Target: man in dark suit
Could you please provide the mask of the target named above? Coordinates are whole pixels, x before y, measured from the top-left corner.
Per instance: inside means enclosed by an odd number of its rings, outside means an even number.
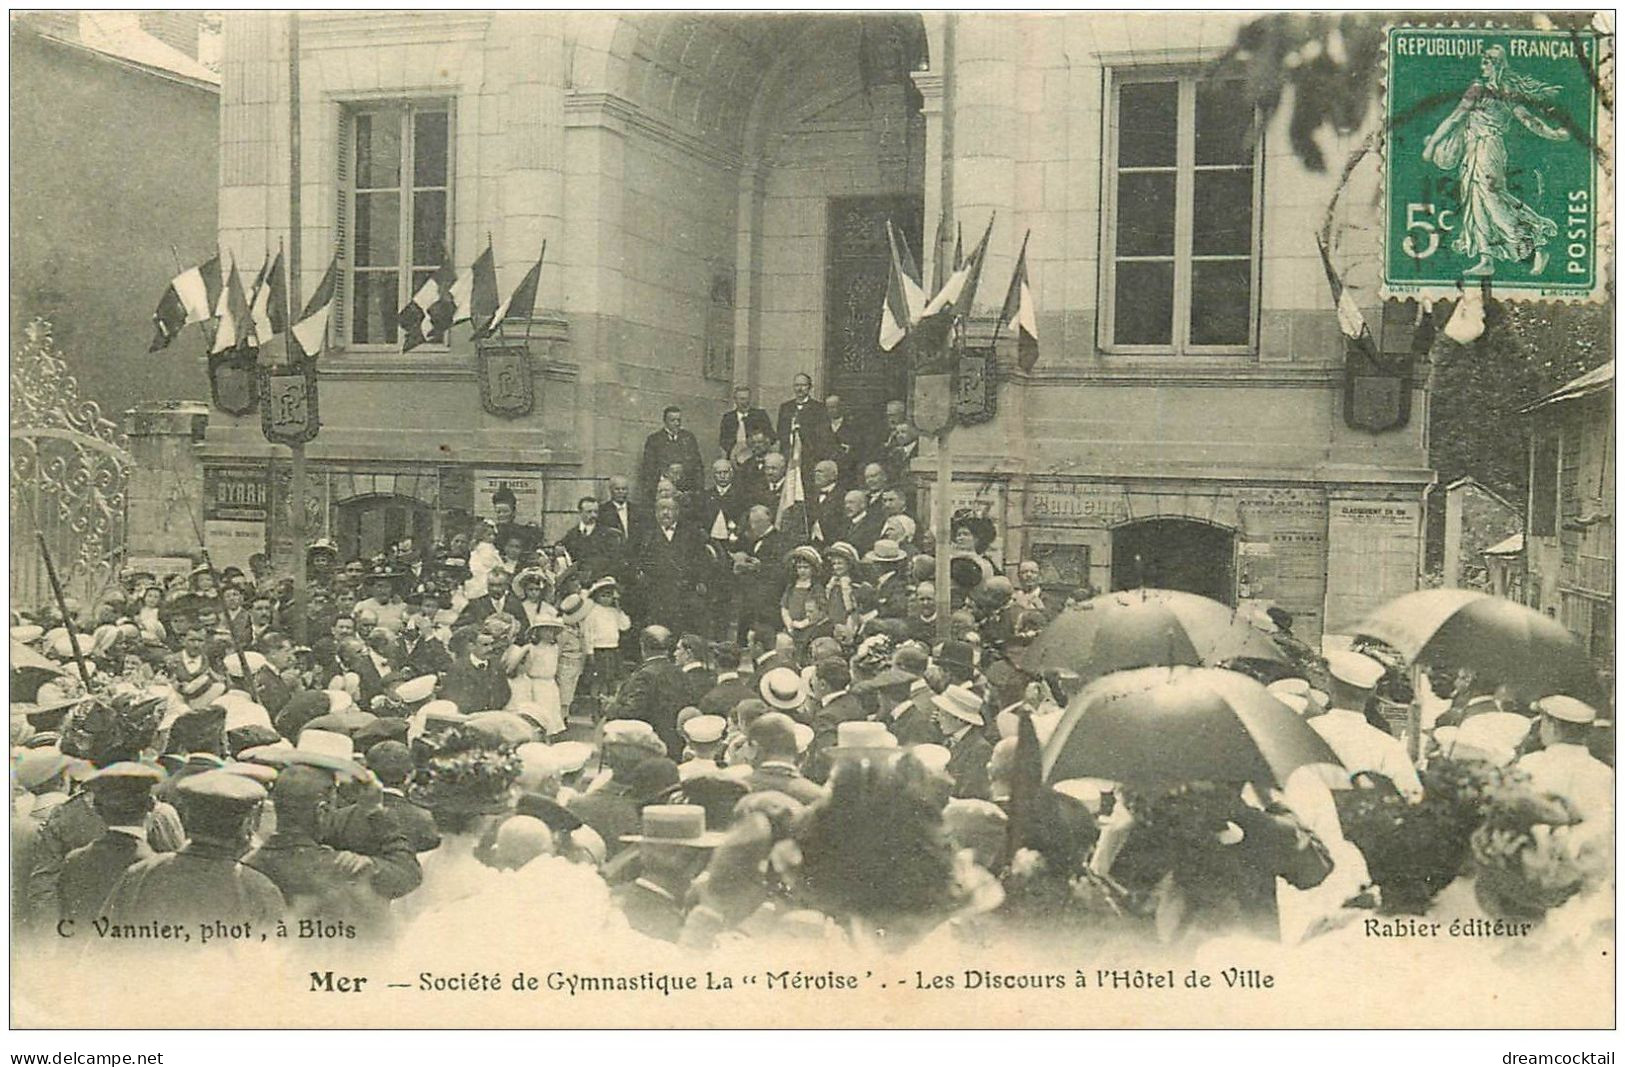
[[[712,487],[701,496],[698,511],[698,523],[702,535],[710,540],[724,543],[731,540],[743,525],[745,513],[751,502],[746,493],[736,482],[734,464],[725,458],[716,460],[712,465]]]
[[[951,755],[944,771],[954,780],[952,794],[955,798],[986,799],[990,796],[988,765],[993,747],[983,732],[984,719],[982,698],[966,685],[951,685],[932,698],[937,726]]]
[[[764,409],[754,406],[752,392],[748,386],[737,386],[733,391],[734,407],[722,415],[719,431],[719,447],[723,456],[735,462],[743,461],[749,452],[749,436],[758,430],[772,434],[773,426],[768,414]]]
[[[684,483],[677,486],[678,490],[689,490],[695,488],[702,466],[699,448],[693,432],[682,429],[681,408],[670,404],[662,412],[663,427],[649,435],[645,442],[639,476],[639,492],[642,499],[653,502],[660,478],[673,463],[682,463],[684,472]]]
[[[498,613],[505,613],[523,622],[527,617],[522,601],[511,589],[511,573],[500,565],[487,574],[487,593],[469,600],[458,617],[458,625],[482,624],[486,618]]]
[[[823,797],[823,789],[800,773],[793,721],[789,716],[779,712],[768,712],[755,720],[748,728],[746,747],[753,770],[744,780],[751,793],[770,791],[781,792],[804,804],[815,803]]]
[[[828,544],[844,539],[847,524],[843,496],[838,486],[839,468],[836,460],[821,460],[813,469],[812,480],[806,494],[806,507],[809,518],[809,529],[813,540],[821,544]]]
[[[662,499],[655,504],[656,524],[647,535],[638,554],[638,577],[645,617],[651,623],[679,630],[688,630],[687,621],[694,616],[707,590],[704,580],[709,562],[699,535],[692,527],[679,526],[677,503],[669,499]]]
[[[788,461],[794,462],[798,456],[804,484],[810,484],[813,467],[820,460],[834,457],[835,449],[827,412],[823,404],[811,397],[812,381],[809,375],[801,372],[794,377],[792,386],[793,398],[780,405],[777,424],[778,447]]]
[[[681,709],[684,689],[682,672],[670,655],[673,643],[671,632],[665,626],[653,625],[644,628],[640,636],[641,662],[622,686],[608,717],[615,719],[636,719],[650,724],[666,748],[669,759],[680,760],[684,742],[676,722],[677,714]]]
[[[733,558],[740,603],[740,625],[742,629],[758,623],[776,629],[780,624],[780,603],[786,578],[785,556],[790,546],[775,525],[769,509],[759,504],[752,507],[747,516],[747,529],[735,542]]]
[[[563,537],[560,542],[577,568],[583,583],[588,584],[612,570],[622,552],[623,535],[600,519],[600,504],[594,496],[586,495],[578,500],[578,520]]]
[[[612,475],[608,481],[609,498],[600,505],[598,515],[599,524],[618,533],[621,539],[617,544],[622,554],[629,554],[636,545],[640,544],[649,522],[649,513],[641,504],[633,502],[630,497],[630,483],[623,475]]]
[[[406,594],[407,611],[397,643],[400,654],[400,661],[410,675],[443,674],[451,668],[453,660],[448,647],[432,633],[432,621],[424,606],[424,594],[415,592]]]
[[[861,490],[855,489],[847,491],[842,500],[843,518],[841,539],[852,545],[861,556],[870,552],[881,535],[885,518],[878,508],[870,508],[867,494]]]
[[[720,716],[731,720],[733,710],[739,702],[755,695],[755,682],[750,656],[736,645],[719,643],[712,649],[717,672],[712,689],[701,697],[697,705],[703,714]]]
[[[496,659],[494,637],[480,629],[460,630],[452,639],[453,665],[441,681],[438,697],[454,702],[465,713],[505,708],[511,694],[510,686]]]
[[[823,399],[830,426],[830,440],[834,458],[839,470],[838,485],[845,487],[854,487],[858,484],[860,470],[866,450],[870,448],[860,420],[846,414],[843,398],[836,394],[830,394]]]
[[[816,781],[826,781],[830,768],[827,750],[835,744],[840,723],[865,719],[868,713],[862,702],[850,692],[851,674],[847,662],[838,658],[830,658],[816,663],[809,689],[815,707],[812,723],[814,735],[803,762],[809,777]]]
[[[155,855],[148,843],[145,822],[155,803],[152,791],[163,775],[147,764],[116,763],[95,773],[85,783],[94,811],[106,828],[99,837],[66,855],[57,878],[56,893],[61,918],[84,924],[100,916],[115,883],[131,865]]]
[[[673,658],[682,673],[683,681],[682,703],[680,707],[698,706],[700,702],[715,685],[716,675],[708,663],[709,642],[699,634],[686,633],[676,641]]]

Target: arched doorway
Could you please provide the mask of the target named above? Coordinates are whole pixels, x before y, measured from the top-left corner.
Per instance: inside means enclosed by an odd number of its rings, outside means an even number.
[[[1226,528],[1203,522],[1180,519],[1149,519],[1116,527],[1112,532],[1111,582],[1113,590],[1142,587],[1171,589],[1195,593],[1228,604],[1234,603],[1234,533]]]
[[[341,559],[364,558],[379,554],[406,537],[411,537],[420,548],[433,542],[433,511],[427,503],[415,497],[391,494],[376,494],[351,498],[336,504],[335,529]]]

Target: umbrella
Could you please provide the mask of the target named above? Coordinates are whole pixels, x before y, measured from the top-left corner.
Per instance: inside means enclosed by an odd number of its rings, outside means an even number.
[[[1468,667],[1484,678],[1510,686],[1529,700],[1560,692],[1594,702],[1603,696],[1594,671],[1581,642],[1558,622],[1513,601],[1472,590],[1432,589],[1406,594],[1375,610],[1355,631],[1385,641],[1413,663],[1431,662],[1454,667]]]
[[[1313,729],[1255,680],[1226,669],[1175,666],[1146,668],[1117,673],[1092,683],[1075,696],[1044,749],[1044,777],[1048,783],[1086,776],[1139,785],[1196,781],[1259,781],[1280,784],[1299,766],[1319,763],[1340,764],[1333,752]]]
[[[10,701],[15,702],[30,702],[34,700],[40,686],[53,679],[67,675],[70,668],[49,659],[25,645],[13,640],[11,644],[10,675]]]
[[[1267,635],[1253,627],[1230,607],[1196,594],[1160,589],[1135,589],[1104,594],[1087,601],[1080,609],[1063,612],[1038,635],[1023,656],[1022,666],[1034,675],[1049,669],[1070,669],[1088,681],[1115,671],[1151,666],[1198,665],[1212,666],[1237,658],[1287,662],[1285,655]]]

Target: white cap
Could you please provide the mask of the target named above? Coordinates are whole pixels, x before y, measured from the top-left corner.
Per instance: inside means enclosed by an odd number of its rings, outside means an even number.
[[[1279,698],[1284,694],[1291,694],[1307,698],[1310,691],[1310,684],[1307,680],[1300,678],[1283,678],[1271,683],[1267,687],[1270,692]]]
[[[261,726],[267,728],[273,728],[272,720],[267,710],[263,705],[250,700],[233,702],[226,706],[224,728],[227,732],[247,726]]]
[[[1597,712],[1593,707],[1575,698],[1566,695],[1559,694],[1544,697],[1534,702],[1534,707],[1543,714],[1553,719],[1582,725],[1594,723],[1597,718]]]
[[[436,674],[432,673],[415,677],[400,683],[395,687],[397,697],[404,703],[416,703],[426,699],[433,694],[434,687],[438,679]]]
[[[727,720],[721,716],[711,715],[697,715],[684,722],[682,726],[682,732],[689,741],[696,744],[708,744],[718,742],[723,736],[727,727]]]
[[[354,760],[354,741],[345,734],[323,730],[304,729],[300,733],[297,747],[299,751],[310,752],[346,760]]]
[[[1301,716],[1306,715],[1310,703],[1307,696],[1297,693],[1277,691],[1273,694],[1277,700],[1288,707]]]
[[[562,774],[574,773],[583,769],[593,752],[593,746],[587,742],[577,741],[562,741],[551,746],[551,757],[557,773]]]
[[[910,756],[932,773],[940,774],[945,773],[951,754],[947,748],[941,745],[929,743],[911,745],[907,751]]]
[[[1385,672],[1383,665],[1371,657],[1361,653],[1349,651],[1335,651],[1326,653],[1327,666],[1332,676],[1342,683],[1358,689],[1367,690],[1375,688]]]

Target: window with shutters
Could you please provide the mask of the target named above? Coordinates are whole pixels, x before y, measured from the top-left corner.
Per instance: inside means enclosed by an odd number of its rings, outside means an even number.
[[[341,108],[338,230],[345,267],[338,302],[341,312],[340,334],[353,349],[396,348],[400,342],[396,315],[427,278],[451,255],[453,111],[449,100],[348,103]]]
[[[1256,348],[1261,149],[1256,111],[1246,97],[1242,81],[1207,79],[1196,73],[1116,69],[1110,75],[1103,157],[1102,277],[1100,311],[1102,349],[1127,353],[1245,354]]]

